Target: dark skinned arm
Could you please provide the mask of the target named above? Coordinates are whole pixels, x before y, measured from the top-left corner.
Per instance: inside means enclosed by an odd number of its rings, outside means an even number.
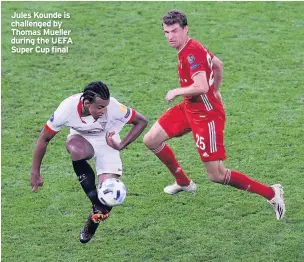
[[[133,121],[129,124],[133,124],[132,128],[131,129],[124,139],[119,143],[113,139],[113,134],[114,136],[115,132],[111,132],[107,133],[106,138],[107,144],[113,148],[117,150],[122,150],[128,145],[138,138],[145,128],[147,126],[148,122],[146,118],[141,114],[137,112],[136,111]]]
[[[38,191],[38,188],[43,186],[43,180],[41,176],[40,175],[40,170],[42,161],[44,156],[46,152],[47,147],[50,141],[56,134],[57,133],[53,133],[49,132],[45,127],[41,132],[40,136],[37,141],[35,146],[33,159],[30,178],[31,188],[32,186],[32,191],[34,192]]]

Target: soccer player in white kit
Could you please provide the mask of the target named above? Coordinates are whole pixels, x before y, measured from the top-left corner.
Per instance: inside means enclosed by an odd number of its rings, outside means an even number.
[[[100,202],[97,195],[97,191],[95,183],[95,173],[87,161],[94,157],[96,170],[98,177],[98,183],[101,184],[105,179],[114,177],[119,179],[122,174],[122,164],[119,152],[132,142],[137,139],[147,125],[148,121],[143,115],[128,107],[119,103],[115,98],[110,97],[110,93],[106,84],[100,81],[96,81],[88,84],[84,89],[82,93],[76,94],[65,99],[59,106],[47,122],[37,142],[35,147],[30,179],[33,192],[37,192],[38,188],[43,186],[43,182],[40,172],[41,163],[46,151],[49,142],[59,131],[64,125],[70,129],[70,133],[67,138],[66,145],[67,150],[71,156],[74,170],[85,193],[92,203],[92,210],[88,219],[84,227],[80,233],[80,242],[87,243],[93,236],[100,222],[108,218],[111,210],[111,207],[105,205]],[[132,124],[133,126],[125,137],[121,141],[119,133],[125,124]]]

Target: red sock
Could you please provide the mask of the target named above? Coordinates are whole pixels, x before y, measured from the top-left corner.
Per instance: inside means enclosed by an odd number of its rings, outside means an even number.
[[[258,194],[264,197],[269,200],[271,200],[274,196],[275,195],[273,190],[271,187],[254,180],[247,176],[237,171],[231,170],[229,179],[229,172],[226,173],[225,178],[225,184],[226,184],[239,189],[242,190]]]
[[[152,151],[163,163],[169,170],[175,178],[176,181],[178,185],[180,185],[185,186],[190,184],[190,180],[180,166],[176,159],[174,154],[172,150],[168,145],[164,144],[161,147]]]

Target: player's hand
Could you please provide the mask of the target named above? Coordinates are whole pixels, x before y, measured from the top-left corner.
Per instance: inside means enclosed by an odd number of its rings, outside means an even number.
[[[178,96],[177,91],[177,89],[172,89],[174,90],[169,90],[168,93],[167,93],[165,98],[167,102],[171,102],[174,98]]]
[[[42,177],[41,177],[39,172],[32,172],[34,171],[31,172],[30,181],[32,189],[33,192],[37,192],[39,188],[43,186],[43,181]]]
[[[215,91],[214,90],[214,95],[217,99],[221,101],[221,103],[223,103],[221,94],[219,90]]]
[[[115,140],[113,137],[115,134],[114,130],[113,132],[107,132],[106,137],[106,141],[109,146],[116,150],[120,150],[119,151],[122,149],[120,145],[121,144],[116,141]]]

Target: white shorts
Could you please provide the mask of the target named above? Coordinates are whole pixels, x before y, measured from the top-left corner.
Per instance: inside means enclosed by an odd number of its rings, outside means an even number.
[[[96,175],[105,174],[115,174],[121,176],[122,174],[122,162],[120,156],[120,151],[116,150],[109,146],[108,146],[104,137],[84,136],[80,134],[78,135],[80,135],[86,139],[93,147],[95,153],[94,156],[96,171]],[[116,140],[120,140],[120,136],[114,135],[114,140],[116,137]],[[69,133],[68,138],[72,135],[74,135],[75,134],[70,134]]]

